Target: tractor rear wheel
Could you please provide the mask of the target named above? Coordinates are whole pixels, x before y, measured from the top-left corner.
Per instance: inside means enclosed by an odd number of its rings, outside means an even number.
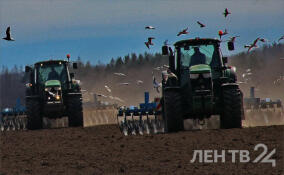
[[[242,98],[242,94],[239,88],[233,87],[224,87],[222,95],[222,104],[223,110],[220,116],[220,127],[224,129],[235,128],[241,128],[242,126],[242,117],[243,113]]]
[[[77,96],[72,96],[68,98],[68,108],[67,106],[68,114],[68,118],[69,126],[75,127],[82,126],[83,126],[83,113],[82,100],[82,96],[80,95],[75,95]]]
[[[42,117],[40,111],[40,102],[36,99],[28,99],[26,100],[27,116],[27,129],[34,130],[38,129],[42,129],[43,125]]]
[[[164,92],[163,105],[163,116],[165,128],[165,132],[177,132],[184,129],[183,125],[182,106],[181,97],[179,93],[175,91],[171,90]]]

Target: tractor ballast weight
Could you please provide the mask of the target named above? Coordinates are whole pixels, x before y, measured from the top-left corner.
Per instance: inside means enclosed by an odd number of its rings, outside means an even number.
[[[29,79],[26,85],[26,101],[27,125],[28,129],[41,129],[43,126],[42,121],[43,117],[52,118],[60,118],[64,116],[68,116],[69,126],[83,126],[82,98],[81,89],[79,84],[79,80],[74,80],[74,73],[70,73],[69,70],[71,66],[69,61],[61,60],[51,60],[47,61],[36,62],[33,66],[26,66],[25,71],[26,71],[26,75]],[[77,69],[77,64],[73,62],[73,69]]]
[[[196,38],[194,39],[182,40],[175,43],[174,46],[175,47],[174,51],[167,46],[163,46],[162,49],[163,55],[167,55],[169,58],[169,68],[168,72],[175,74],[177,76],[163,76],[162,87],[162,114],[165,125],[166,132],[175,132],[183,129],[183,120],[186,119],[203,120],[213,115],[220,115],[220,124],[221,128],[241,128],[244,115],[243,104],[243,95],[237,83],[236,68],[232,67],[226,65],[227,61],[227,57],[222,57],[220,49],[220,40],[214,39],[206,39]],[[233,43],[229,43],[228,48],[230,51],[234,49]]]

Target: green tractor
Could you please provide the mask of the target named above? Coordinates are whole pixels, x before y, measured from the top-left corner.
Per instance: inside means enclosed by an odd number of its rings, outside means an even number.
[[[183,129],[183,119],[192,119],[197,120],[201,123],[212,115],[220,115],[220,127],[225,129],[230,128],[241,128],[244,115],[243,104],[243,95],[237,83],[236,68],[232,67],[226,65],[227,61],[227,57],[223,57],[220,48],[220,40],[214,39],[206,39],[196,38],[194,39],[182,40],[175,43],[174,46],[175,47],[174,51],[166,45],[162,47],[162,54],[169,56],[169,68],[168,72],[163,74],[162,89],[162,114],[166,132],[176,132]],[[228,50],[234,50],[234,42],[228,42]]]
[[[74,80],[74,73],[69,73],[69,61],[61,60],[51,60],[47,61],[36,62],[33,66],[26,66],[25,69],[26,75],[30,81],[26,85],[26,98],[27,120],[27,128],[32,130],[39,129],[43,128],[43,117],[52,118],[54,119],[63,117],[64,116],[68,116],[69,126],[83,126],[82,98],[81,89],[79,85],[79,80]],[[77,63],[73,63],[73,69],[77,69]]]

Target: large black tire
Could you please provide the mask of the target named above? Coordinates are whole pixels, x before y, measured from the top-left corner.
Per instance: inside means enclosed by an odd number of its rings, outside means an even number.
[[[69,97],[68,101],[68,105],[67,109],[68,111],[68,118],[69,126],[74,127],[84,126],[83,125],[83,113],[82,100],[82,96],[80,95],[75,95],[70,97]]]
[[[38,129],[42,129],[43,127],[43,122],[40,110],[40,101],[39,103],[38,99],[28,99],[26,100],[27,118],[27,129],[34,130]]]
[[[242,94],[239,88],[235,87],[224,87],[222,93],[222,111],[220,117],[220,127],[223,129],[238,128],[242,128],[242,117],[243,113],[242,98]]]
[[[163,103],[163,116],[165,127],[165,132],[176,132],[180,131],[184,129],[183,123],[182,108],[182,103],[180,93],[176,91],[172,90],[169,90],[164,92]]]

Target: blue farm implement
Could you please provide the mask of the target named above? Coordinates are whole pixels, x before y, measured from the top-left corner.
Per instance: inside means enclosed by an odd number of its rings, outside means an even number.
[[[250,126],[269,125],[273,125],[277,124],[282,123],[284,122],[283,107],[282,103],[280,99],[274,100],[269,99],[271,98],[260,99],[262,98],[255,97],[255,88],[251,86],[250,93],[250,97],[248,98],[244,98],[244,106],[246,117],[245,121],[245,125]]]
[[[140,104],[139,107],[132,106],[128,107],[120,107],[118,112],[117,119],[121,132],[125,135],[134,135],[138,134],[143,135],[143,133],[148,133],[146,134],[164,132],[164,124],[162,119],[161,119],[160,100],[161,99],[157,98],[151,104],[149,101],[149,93],[145,91],[145,102]]]
[[[16,105],[12,108],[4,108],[1,112],[0,121],[0,125],[1,131],[8,130],[15,130],[26,129],[27,120],[26,115],[26,108],[22,105],[21,104],[20,99],[17,99],[17,101]]]

